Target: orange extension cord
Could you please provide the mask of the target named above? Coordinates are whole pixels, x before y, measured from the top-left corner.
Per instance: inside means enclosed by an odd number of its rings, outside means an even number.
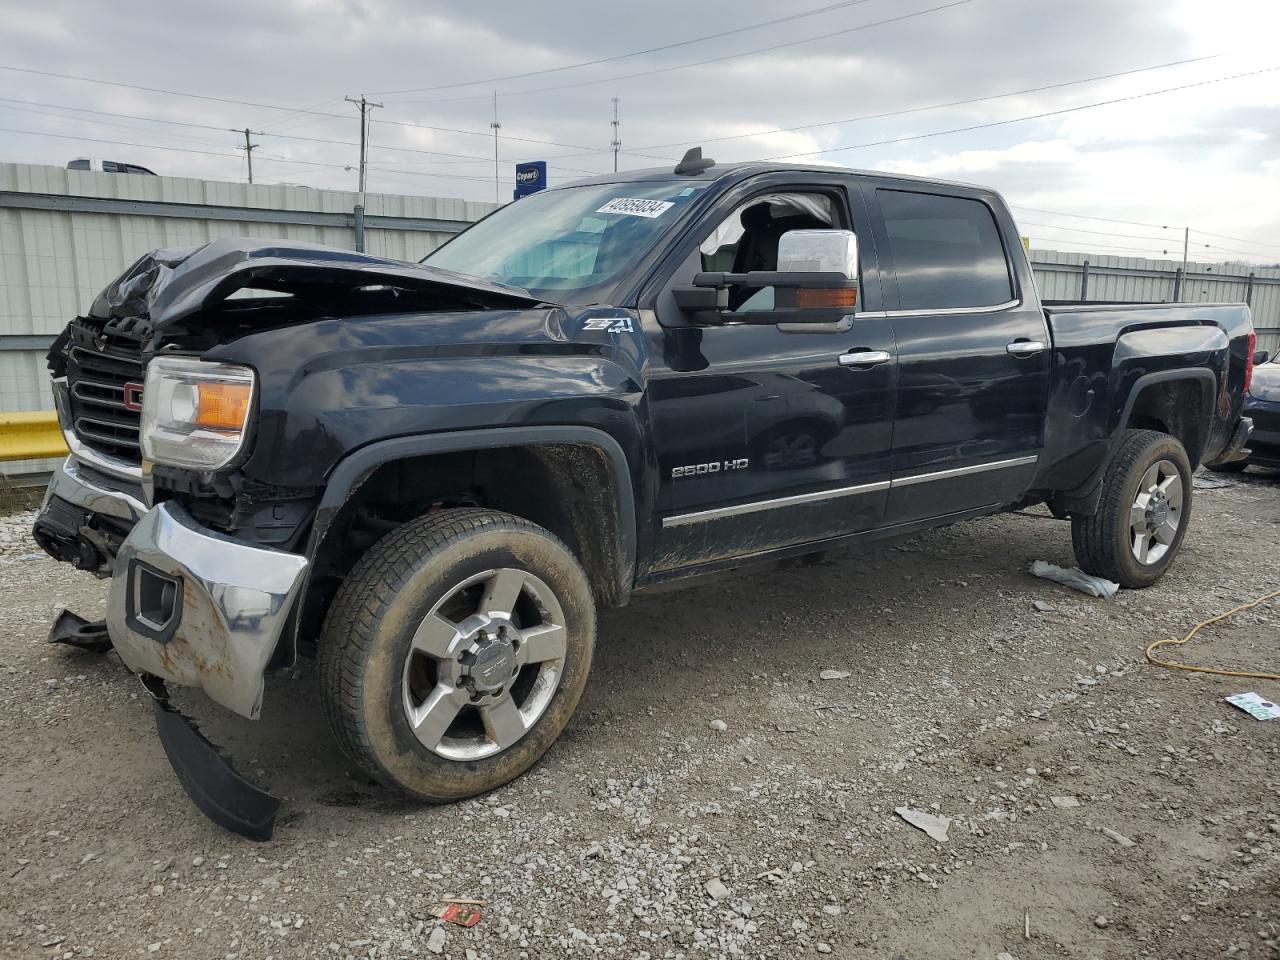
[[[1153,642],[1146,649],[1146,659],[1152,664],[1179,670],[1240,678],[1247,678],[1280,681],[1280,675],[1267,673],[1232,671],[1209,667],[1176,663],[1154,657],[1154,651],[1164,646],[1179,646],[1192,640],[1203,628],[1230,618],[1236,614],[1259,606],[1280,596],[1280,590],[1275,590],[1247,603],[1196,624],[1182,639],[1164,639]]]

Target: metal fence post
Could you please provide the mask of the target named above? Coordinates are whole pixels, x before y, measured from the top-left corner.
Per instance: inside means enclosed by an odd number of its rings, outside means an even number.
[[[1183,269],[1180,267],[1175,270],[1174,286],[1172,300],[1174,302],[1180,302],[1183,278]]]
[[[365,210],[364,206],[360,204],[355,204],[353,213],[354,213],[353,219],[355,239],[355,250],[358,252],[364,252],[365,246]]]
[[[1085,259],[1082,264],[1081,279],[1081,285],[1080,298],[1082,302],[1088,300],[1088,292],[1090,263],[1088,259]]]
[[[1255,272],[1249,272],[1247,279],[1245,301],[1247,305],[1251,306],[1254,287],[1255,276]]]

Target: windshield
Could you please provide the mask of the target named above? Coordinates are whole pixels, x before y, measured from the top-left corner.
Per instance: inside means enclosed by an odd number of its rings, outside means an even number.
[[[609,302],[612,289],[680,216],[702,187],[685,182],[638,182],[574,187],[537,193],[503,207],[423,259],[427,265],[524,288],[537,296],[563,303]]]

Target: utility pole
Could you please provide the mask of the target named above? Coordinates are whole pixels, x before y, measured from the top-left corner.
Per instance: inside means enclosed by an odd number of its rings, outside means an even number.
[[[619,134],[619,97],[612,97],[613,116],[611,121],[612,133],[611,147],[613,154],[613,166],[614,172],[618,172],[619,149],[621,145]]]
[[[1182,263],[1182,275],[1184,288],[1186,284],[1186,280],[1188,264],[1189,240],[1189,226],[1184,227],[1184,249]]]
[[[359,157],[358,190],[360,197],[360,205],[363,206],[366,183],[366,173],[368,142],[368,115],[372,108],[382,108],[383,104],[370,101],[362,94],[358,100],[349,96],[344,99],[358,106],[360,114],[360,136]]]
[[[495,193],[495,203],[501,203],[499,180],[499,132],[501,125],[498,119],[498,95],[495,89],[493,95],[493,119],[489,126],[493,129],[494,141],[494,171]]]
[[[253,132],[247,127],[242,130],[235,128],[230,128],[230,132],[239,134],[242,133],[245,141],[244,146],[240,148],[246,152],[247,164],[248,183],[253,185],[252,150],[258,148],[258,144],[250,142],[251,132],[254,135],[263,135],[262,132]]]

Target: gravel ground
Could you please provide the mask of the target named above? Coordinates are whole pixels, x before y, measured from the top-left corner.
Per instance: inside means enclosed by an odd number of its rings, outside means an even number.
[[[351,773],[322,723],[313,663],[268,684],[263,719],[243,722],[187,690],[177,700],[246,773],[284,799],[275,841],[256,845],[219,831],[190,806],[164,758],[145,697],[118,659],[43,645],[52,614],[65,604],[90,617],[101,615],[105,585],[62,564],[31,558],[27,514],[0,523],[0,956],[25,958],[564,957],[672,958],[833,956],[859,958],[1181,958],[1280,957],[1280,723],[1258,722],[1221,700],[1244,689],[1280,697],[1280,683],[1208,677],[1146,666],[1143,646],[1279,585],[1280,489],[1274,476],[1250,473],[1238,480],[1198,479],[1195,523],[1178,564],[1157,588],[1100,601],[1028,576],[1032,559],[1071,565],[1069,529],[1044,517],[1002,516],[933,533],[905,544],[807,567],[746,573],[604,614],[594,675],[576,719],[542,764],[511,785],[481,799],[437,808],[410,804]],[[1265,605],[1213,630],[1187,650],[1187,659],[1276,672],[1278,607]],[[447,896],[485,901],[475,928],[442,924],[434,914]],[[903,806],[951,819],[946,842],[934,840],[894,813]]]

